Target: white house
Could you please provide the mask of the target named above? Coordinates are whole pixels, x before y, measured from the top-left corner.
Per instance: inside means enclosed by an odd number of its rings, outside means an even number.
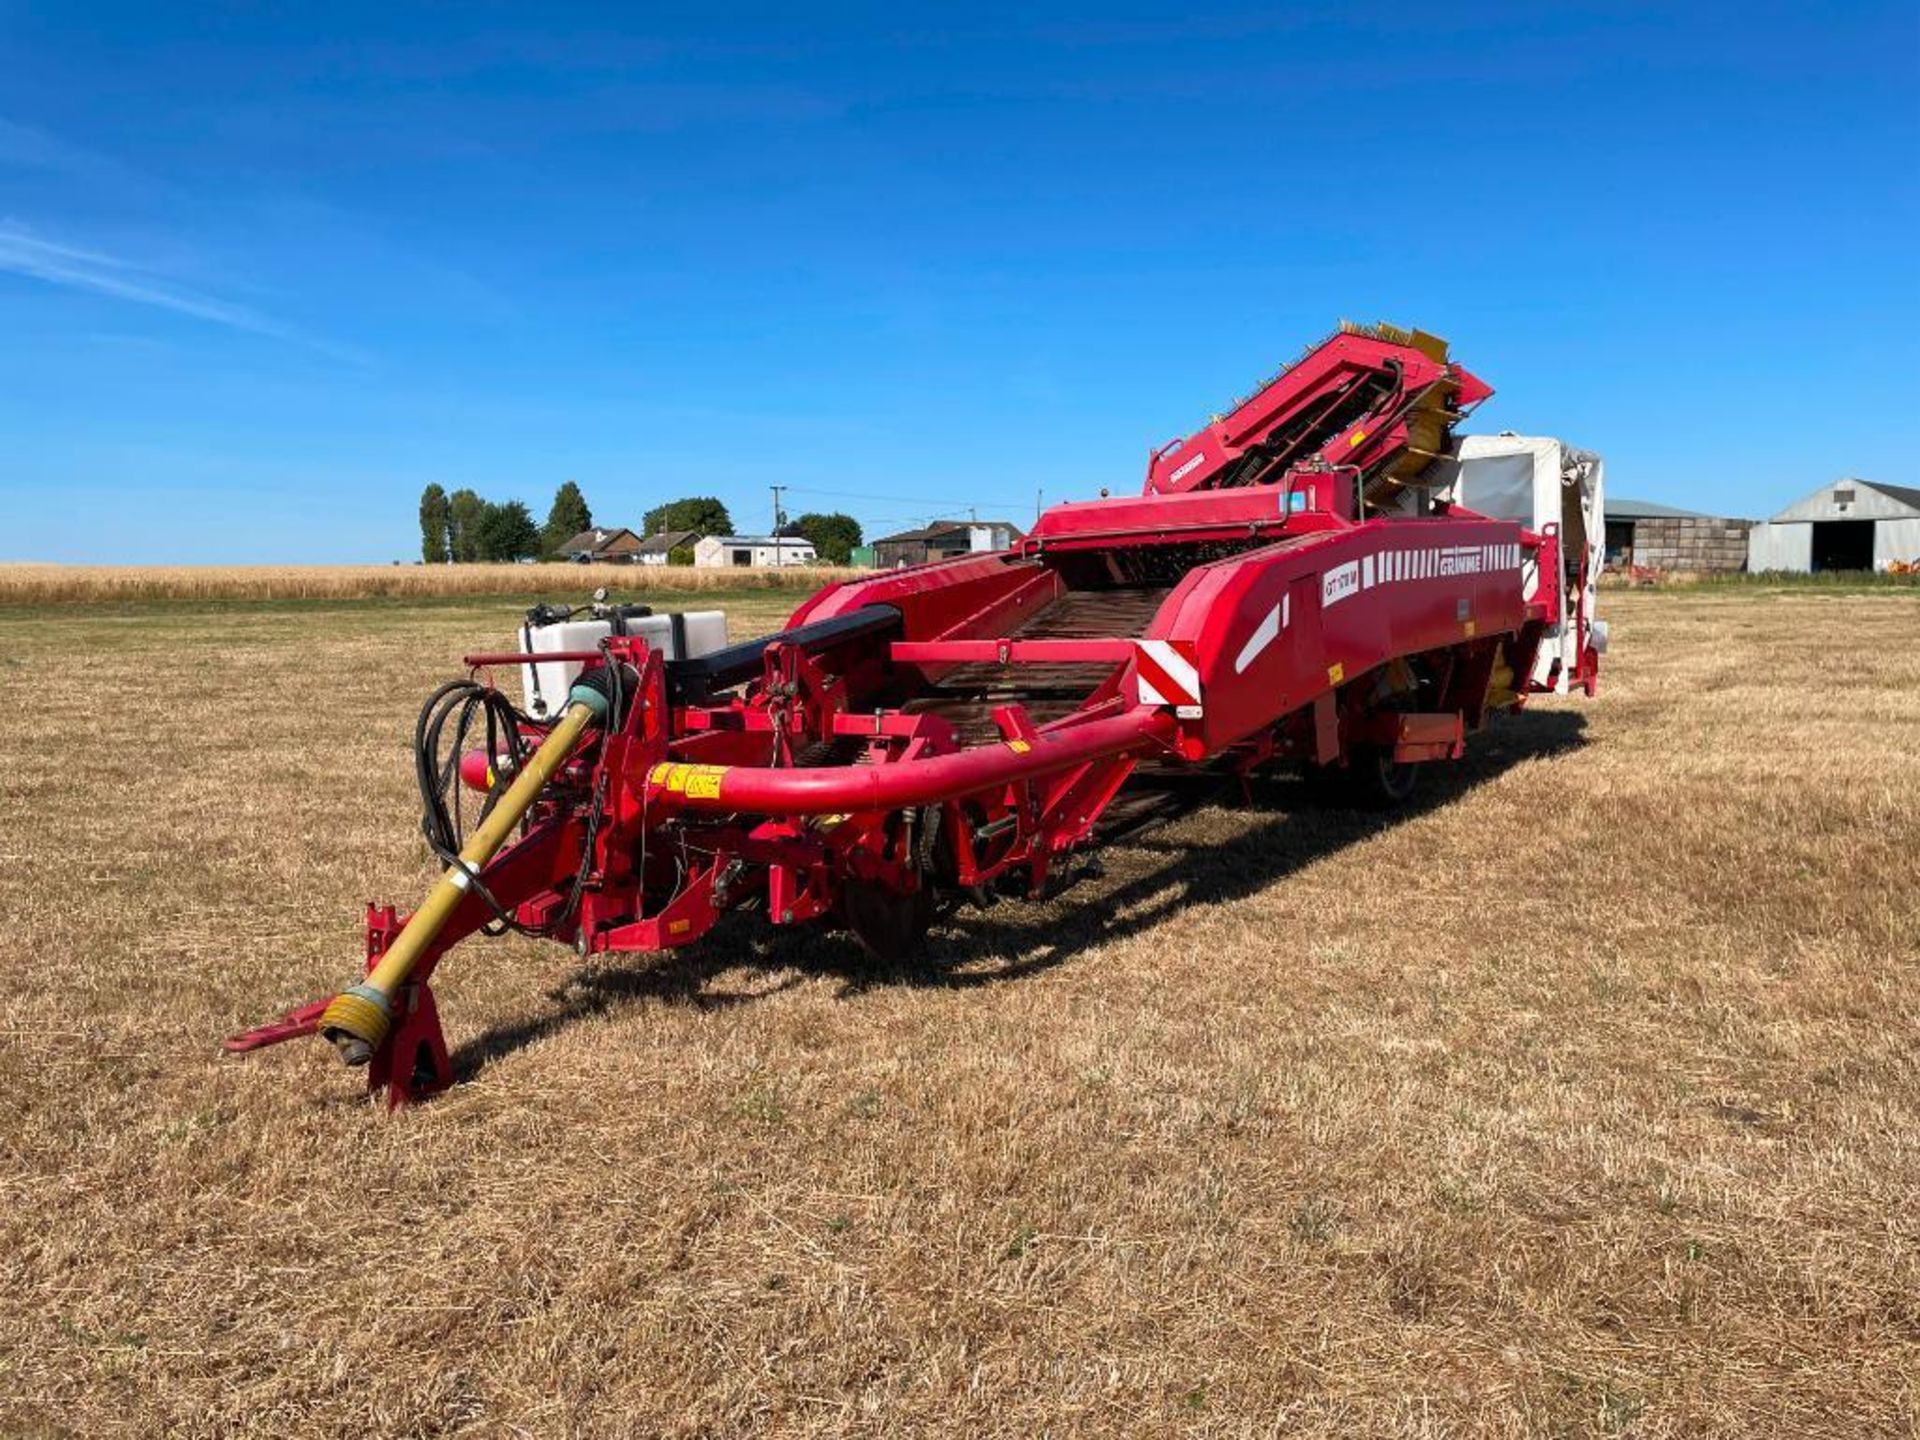
[[[694,546],[694,565],[701,568],[768,567],[813,564],[817,558],[813,544],[802,539],[758,536],[710,536],[702,539]]]
[[[1891,563],[1920,561],[1920,490],[1845,477],[1819,489],[1750,531],[1748,570],[1756,571],[1886,570]]]

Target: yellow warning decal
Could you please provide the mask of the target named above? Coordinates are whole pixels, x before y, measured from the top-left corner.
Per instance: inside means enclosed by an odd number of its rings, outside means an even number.
[[[1467,637],[1473,637],[1476,633],[1476,622],[1472,620],[1468,620],[1463,623],[1463,634]]]
[[[1327,673],[1329,683],[1337,685],[1344,682],[1344,664],[1336,662],[1328,667]]]
[[[648,775],[649,783],[673,793],[682,793],[694,799],[718,798],[722,779],[728,768],[723,766],[681,763],[663,763],[652,767]]]
[[[722,778],[726,772],[725,767],[696,765],[689,767],[689,773],[686,779],[685,793],[692,799],[714,799],[720,795]]]
[[[1367,433],[1364,429],[1360,430],[1356,430],[1349,438],[1349,448],[1356,447],[1366,439]]]
[[[1016,739],[1006,742],[1006,748],[1018,754],[1028,753],[1032,748],[1030,743],[1024,740]]]
[[[675,936],[684,934],[692,928],[692,921],[685,919],[679,919],[668,922],[667,933]]]

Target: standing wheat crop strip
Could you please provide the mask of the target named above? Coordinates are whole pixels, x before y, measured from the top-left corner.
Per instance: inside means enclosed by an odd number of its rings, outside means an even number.
[[[624,596],[643,590],[658,596],[766,589],[804,595],[830,580],[862,573],[810,566],[775,569],[483,564],[443,565],[127,566],[0,563],[0,606],[81,603],[411,599],[524,596],[543,599],[579,595],[601,584]]]
[[[1914,1425],[1920,1109],[1912,857],[1920,847],[1918,599],[1703,592],[1608,596],[1616,643],[1597,704],[1542,709],[1493,731],[1399,823],[1305,810],[1292,785],[1263,786],[1255,809],[1209,809],[1108,855],[1105,875],[1040,908],[965,914],[935,933],[935,963],[875,974],[844,937],[755,937],[743,926],[660,962],[586,966],[563,948],[508,939],[465,949],[440,972],[464,1082],[432,1105],[387,1118],[315,1046],[223,1059],[217,1036],[336,982],[367,898],[414,896],[434,869],[414,830],[406,737],[419,696],[514,622],[504,602],[0,610],[0,700],[21,717],[55,688],[87,697],[56,749],[29,723],[0,734],[0,962],[10,998],[0,1072],[0,1433],[1062,1434],[1217,1433],[1900,1434]],[[795,595],[728,597],[737,636],[774,624]]]

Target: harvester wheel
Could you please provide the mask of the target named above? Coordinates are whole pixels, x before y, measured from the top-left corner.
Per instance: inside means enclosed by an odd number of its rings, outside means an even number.
[[[841,911],[849,929],[870,957],[885,964],[896,964],[917,954],[932,921],[934,908],[931,888],[924,883],[911,894],[904,894],[878,881],[850,879],[841,888]]]
[[[1384,809],[1397,808],[1411,799],[1417,787],[1420,770],[1417,764],[1394,760],[1391,749],[1383,747],[1361,747],[1350,759],[1350,769],[1355,770],[1359,802],[1367,808]]]
[[[1390,747],[1356,745],[1349,749],[1346,765],[1311,766],[1306,776],[1311,792],[1319,803],[1345,808],[1381,811],[1402,807],[1411,799],[1418,785],[1419,766],[1394,760]]]

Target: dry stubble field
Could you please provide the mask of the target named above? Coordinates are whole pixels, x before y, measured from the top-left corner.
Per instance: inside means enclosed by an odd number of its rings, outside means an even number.
[[[1003,907],[942,929],[926,966],[875,975],[844,940],[737,928],[672,961],[586,968],[556,946],[484,941],[453,957],[437,982],[466,1082],[430,1107],[387,1118],[315,1042],[232,1060],[216,1040],[353,975],[362,900],[415,897],[430,876],[415,828],[406,736],[415,704],[464,649],[504,638],[513,606],[483,602],[0,610],[0,978],[0,1432],[8,1435],[1135,1434],[1914,1435],[1920,1358],[1920,1073],[1914,885],[1920,833],[1920,597],[1693,593],[1610,596],[1616,645],[1599,702],[1550,705],[1495,730],[1406,817],[1386,825],[1308,810],[1280,783],[1253,809],[1210,809],[1108,856],[1107,874],[1046,908]],[[773,620],[786,602],[769,594],[735,602],[736,634]]]

